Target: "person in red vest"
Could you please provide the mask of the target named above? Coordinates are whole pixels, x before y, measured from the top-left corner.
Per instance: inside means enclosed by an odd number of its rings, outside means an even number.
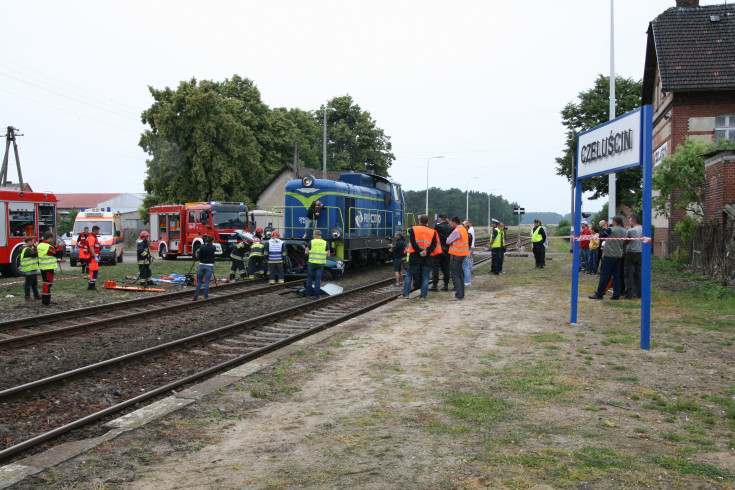
[[[79,261],[81,265],[82,271],[83,274],[87,273],[90,258],[87,249],[87,238],[89,234],[89,227],[84,227],[83,232],[79,236],[77,240],[77,245],[79,249]]]
[[[89,277],[88,290],[97,291],[96,284],[98,273],[100,258],[100,249],[99,240],[97,236],[99,232],[99,226],[92,226],[92,231],[87,238],[87,252],[89,256]]]
[[[469,236],[466,228],[461,224],[461,220],[458,216],[454,216],[451,220],[452,232],[447,239],[446,242],[449,247],[450,261],[450,272],[452,280],[454,284],[455,294],[450,300],[462,300],[464,297],[464,287],[465,283],[463,265],[464,260],[470,253],[470,249]]]

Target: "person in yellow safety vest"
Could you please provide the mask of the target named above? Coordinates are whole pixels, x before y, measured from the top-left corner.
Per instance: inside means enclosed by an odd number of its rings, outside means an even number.
[[[55,246],[53,233],[49,231],[44,232],[43,241],[37,245],[38,262],[43,282],[42,293],[42,305],[48,306],[56,303],[51,303],[51,288],[53,283],[55,270],[57,266],[56,256],[63,254],[63,248]]]
[[[88,290],[97,291],[96,282],[98,275],[100,256],[100,247],[99,240],[97,236],[99,232],[99,226],[94,225],[92,231],[87,238],[87,252],[89,256],[89,277]]]
[[[260,238],[256,236],[253,240],[248,257],[247,272],[246,279],[254,279],[256,275],[260,275],[264,274],[264,246],[261,242]]]
[[[307,278],[304,295],[306,297],[314,296],[315,299],[320,299],[320,294],[321,280],[326,260],[330,255],[330,251],[327,242],[321,238],[321,230],[314,230],[313,238],[305,251],[309,258],[307,274]]]
[[[430,257],[435,248],[440,246],[438,237],[434,229],[428,227],[428,215],[421,215],[419,218],[419,225],[411,227],[408,231],[409,239],[409,267],[404,280],[403,294],[400,298],[408,299],[412,284],[413,277],[420,274],[421,278],[420,295],[420,299],[426,300],[428,294],[428,290],[430,278]]]
[[[464,287],[465,283],[463,265],[465,259],[470,253],[469,235],[466,228],[461,223],[461,219],[457,216],[453,216],[450,223],[453,229],[446,241],[449,247],[450,261],[450,274],[454,285],[455,295],[449,300],[453,301],[458,300],[463,300],[464,296]]]
[[[287,256],[286,246],[280,239],[280,233],[276,230],[272,232],[271,237],[265,249],[264,255],[268,261],[269,279],[269,284],[276,284],[276,277],[279,283],[284,283],[284,261]]]
[[[503,245],[503,231],[500,229],[498,220],[492,218],[491,223],[492,228],[490,241],[491,257],[491,268],[490,273],[493,274],[498,275],[502,272],[501,252],[501,248]]]
[[[506,242],[505,238],[507,230],[508,230],[504,223],[505,222],[500,221],[498,227],[501,233],[500,259],[500,270],[502,274],[503,272],[504,259],[506,250]]]
[[[536,268],[543,268],[545,265],[545,247],[546,235],[544,227],[539,219],[534,219],[534,225],[531,236],[532,245],[532,249],[535,258]]]
[[[31,300],[30,294],[32,289],[34,295],[34,299],[38,300],[41,299],[37,288],[39,267],[38,254],[35,242],[33,237],[26,237],[24,241],[25,246],[21,252],[20,259],[20,268],[24,275],[25,279],[24,289],[26,302]]]

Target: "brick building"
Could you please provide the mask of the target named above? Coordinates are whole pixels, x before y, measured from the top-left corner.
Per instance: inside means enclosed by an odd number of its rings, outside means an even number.
[[[653,108],[653,134],[654,166],[658,165],[663,157],[672,153],[688,138],[695,138],[710,142],[721,137],[735,140],[735,4],[700,6],[698,0],[676,0],[676,5],[659,15],[649,24],[643,83],[642,104],[651,104]],[[707,211],[709,215],[722,217],[722,207],[733,203],[735,181],[732,176],[733,162],[732,156],[721,152],[709,157],[707,171]],[[670,212],[670,220],[660,216],[654,217],[654,253],[661,256],[674,252],[679,241],[672,234],[675,224],[683,218],[684,211]],[[719,197],[712,197],[710,211],[710,192]]]

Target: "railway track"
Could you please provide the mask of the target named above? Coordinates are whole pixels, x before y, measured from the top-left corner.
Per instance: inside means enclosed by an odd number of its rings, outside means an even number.
[[[4,439],[0,446],[0,461],[23,452],[39,447],[72,431],[119,414],[134,406],[151,401],[174,389],[244,363],[395,299],[399,293],[392,287],[393,279],[388,279],[315,301],[304,300],[296,306],[216,328],[45,378],[29,382],[0,391],[1,420],[5,429]],[[216,304],[210,298],[210,302],[201,302],[201,306]]]
[[[138,320],[145,317],[154,317],[164,315],[174,310],[182,311],[267,293],[280,290],[300,284],[303,280],[298,280],[274,285],[264,285],[258,281],[248,281],[228,283],[210,287],[210,294],[208,299],[195,302],[191,301],[193,291],[189,290],[112,303],[7,321],[0,323],[0,349],[9,349],[84,333]]]

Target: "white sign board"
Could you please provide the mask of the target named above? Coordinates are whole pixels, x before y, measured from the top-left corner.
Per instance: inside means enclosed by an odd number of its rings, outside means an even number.
[[[577,165],[578,169],[577,175],[578,179],[605,174],[635,166],[640,165],[641,125],[641,113],[639,109],[626,115],[622,116],[594,129],[579,135],[578,140]]]

